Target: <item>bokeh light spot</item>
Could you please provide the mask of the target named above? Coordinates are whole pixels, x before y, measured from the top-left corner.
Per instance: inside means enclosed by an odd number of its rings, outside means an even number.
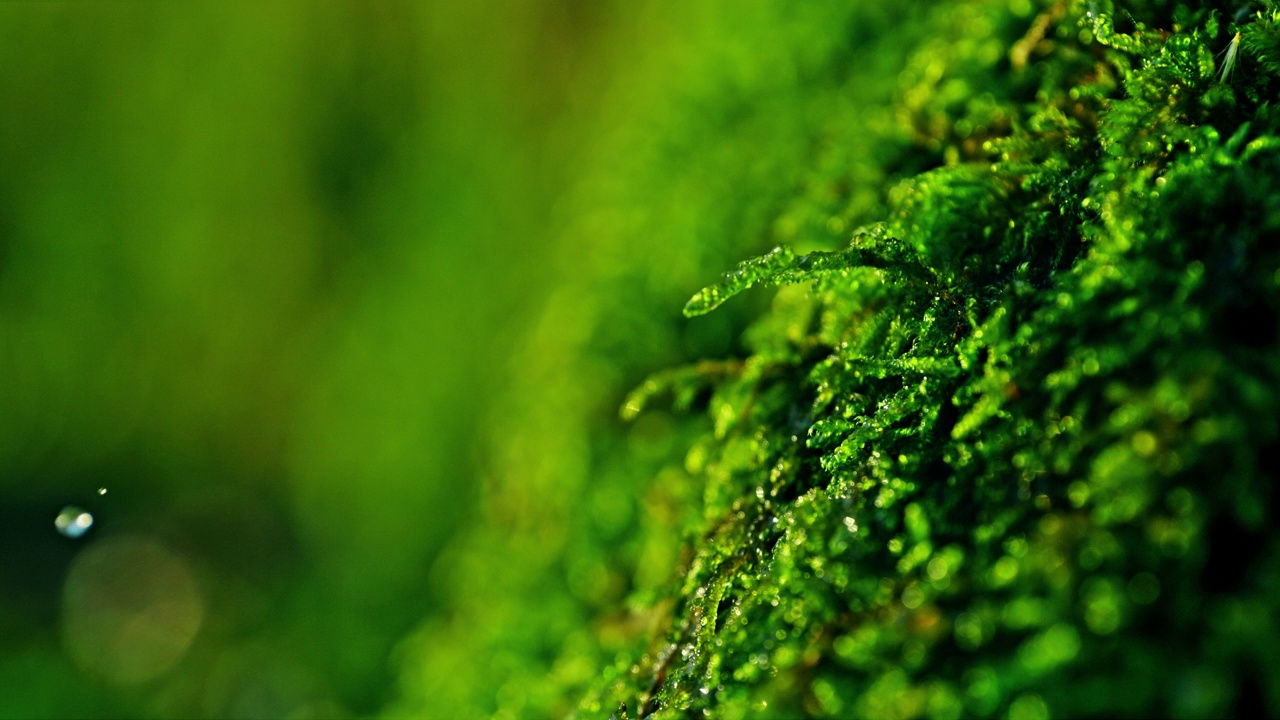
[[[205,615],[205,604],[188,561],[155,541],[144,537],[121,536],[99,542],[85,549],[73,560],[63,589],[62,630],[64,647],[82,668],[117,684],[134,684],[157,677],[173,666],[184,655],[198,631]]]

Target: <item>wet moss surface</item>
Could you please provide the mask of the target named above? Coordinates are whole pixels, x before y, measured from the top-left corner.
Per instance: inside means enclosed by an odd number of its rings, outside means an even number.
[[[750,354],[728,372],[716,365],[658,377],[630,399],[629,413],[665,390],[686,397],[698,383],[708,386],[711,427],[686,458],[687,471],[703,486],[700,516],[667,606],[667,630],[647,652],[616,667],[600,695],[624,704],[629,716],[820,716],[925,717],[1150,714],[1193,716],[1280,710],[1276,679],[1275,468],[1280,206],[1272,49],[1280,14],[1259,7],[1232,20],[1227,5],[1056,3],[1027,22],[997,3],[942,10],[973,34],[916,59],[919,75],[900,100],[939,164],[890,188],[887,219],[856,231],[847,249],[798,256],[784,247],[744,264],[692,298],[685,314],[701,315],[754,284],[789,285],[750,331]],[[1214,54],[1237,43],[1241,49],[1231,73]]]
[[[577,593],[535,662],[513,653],[491,711],[502,717],[577,712],[580,717],[912,717],[1208,716],[1280,714],[1280,555],[1276,541],[1280,379],[1280,121],[1273,103],[1280,85],[1280,2],[940,2],[863,41],[892,68],[881,105],[840,103],[852,85],[885,74],[836,69],[813,83],[818,121],[806,163],[771,204],[774,250],[742,263],[688,301],[692,325],[725,314],[749,324],[737,350],[656,373],[622,403],[633,430],[598,431],[593,449],[601,492],[627,493],[625,521],[562,544],[556,567],[598,569],[599,590]],[[856,27],[867,18],[853,11],[826,29]],[[848,68],[852,60],[835,49],[827,68]],[[765,286],[781,286],[768,307],[756,301]]]

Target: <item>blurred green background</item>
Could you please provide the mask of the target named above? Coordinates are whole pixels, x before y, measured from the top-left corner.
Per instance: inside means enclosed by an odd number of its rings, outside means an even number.
[[[256,717],[368,715],[379,710],[394,691],[394,644],[434,608],[429,571],[445,538],[475,515],[477,420],[500,387],[511,340],[555,285],[548,219],[584,151],[580,144],[627,41],[609,4],[523,2],[24,2],[0,4],[0,550],[0,716],[181,716]],[[68,504],[91,512],[96,524],[79,540],[57,534],[53,518]]]
[[[840,178],[863,126],[892,127],[884,104],[906,50],[889,44],[863,54],[908,13],[886,4],[672,3],[522,0],[219,2],[21,2],[0,4],[0,617],[0,717],[297,717],[485,715],[501,705],[518,714],[556,713],[643,629],[618,614],[628,596],[662,585],[675,562],[679,537],[637,545],[638,528],[681,498],[640,501],[638,492],[677,450],[685,420],[657,412],[626,428],[616,418],[624,395],[650,372],[693,358],[740,354],[736,331],[768,299],[750,298],[693,324],[679,316],[687,296],[736,262],[782,239],[805,249],[844,237],[832,214],[862,220],[878,211],[879,177],[851,186]],[[850,68],[885,81],[866,90],[868,113],[844,92]],[[81,538],[59,535],[53,520],[66,509],[95,518]],[[803,179],[810,160],[830,182]],[[551,667],[565,646],[577,665]]]

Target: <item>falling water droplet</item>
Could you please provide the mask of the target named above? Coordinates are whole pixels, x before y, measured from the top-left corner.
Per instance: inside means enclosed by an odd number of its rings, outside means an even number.
[[[55,526],[59,533],[69,538],[78,538],[84,535],[93,525],[94,519],[90,513],[78,507],[69,505],[63,508],[55,519]]]

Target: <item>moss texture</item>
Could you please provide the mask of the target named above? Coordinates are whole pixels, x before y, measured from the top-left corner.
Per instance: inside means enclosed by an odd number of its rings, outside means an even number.
[[[790,21],[779,46],[809,49],[810,59],[781,84],[795,94],[799,119],[769,128],[804,152],[758,151],[766,171],[724,191],[741,210],[718,223],[703,255],[685,254],[680,278],[748,245],[732,235],[763,224],[765,238],[785,245],[742,264],[688,301],[686,315],[752,319],[741,343],[722,356],[657,373],[625,399],[623,413],[634,425],[583,428],[588,444],[568,485],[565,465],[534,469],[561,500],[531,499],[520,472],[494,473],[498,521],[452,565],[459,598],[495,598],[470,618],[460,609],[451,617],[460,646],[495,659],[473,678],[453,672],[437,689],[478,714],[534,716],[578,711],[582,717],[1010,717],[1280,714],[1280,554],[1276,542],[1280,380],[1280,119],[1271,104],[1280,85],[1280,2],[945,2],[915,11],[877,3]],[[754,135],[722,132],[731,122],[678,134],[704,157],[753,151]],[[553,374],[607,366],[623,377],[665,353],[625,361],[621,351],[581,350]],[[485,559],[541,557],[523,584],[496,589]],[[449,667],[449,650],[427,648],[418,667],[432,677]],[[627,332],[661,341],[679,330],[637,318]],[[735,295],[764,284],[783,286],[768,308]],[[604,298],[637,270],[583,284]],[[643,207],[655,199],[646,189],[612,207]],[[579,406],[546,417],[592,417],[587,399]],[[734,117],[750,125],[774,111],[754,108]],[[640,301],[621,292],[616,307]]]

